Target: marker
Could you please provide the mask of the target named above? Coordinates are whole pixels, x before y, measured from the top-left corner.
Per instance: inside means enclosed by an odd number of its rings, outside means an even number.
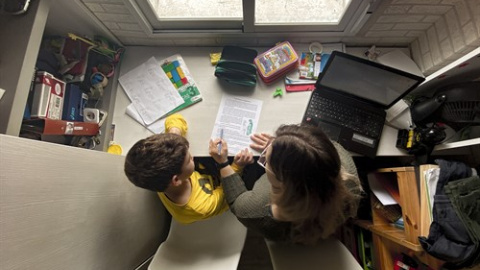
[[[222,142],[220,140],[220,142],[217,147],[218,147],[218,154],[221,155],[222,146]],[[220,132],[220,139],[223,140],[223,130],[221,127]]]

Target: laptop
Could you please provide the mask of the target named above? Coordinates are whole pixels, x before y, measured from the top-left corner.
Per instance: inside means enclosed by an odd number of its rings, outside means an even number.
[[[333,51],[324,69],[320,74],[307,106],[302,122],[320,127],[326,133],[330,139],[339,143],[347,150],[369,157],[375,157],[381,136],[386,116],[386,110],[420,84],[425,78],[410,73],[338,51]]]

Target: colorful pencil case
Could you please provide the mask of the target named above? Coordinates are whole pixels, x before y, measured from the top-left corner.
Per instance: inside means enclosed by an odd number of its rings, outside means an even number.
[[[254,63],[260,76],[265,83],[269,83],[281,77],[293,69],[297,67],[298,63],[298,56],[294,49],[288,41],[286,41],[279,44],[267,51],[261,54],[254,59]]]

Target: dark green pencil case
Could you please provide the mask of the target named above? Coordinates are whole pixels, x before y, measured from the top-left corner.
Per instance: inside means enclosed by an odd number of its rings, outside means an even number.
[[[256,83],[256,67],[253,62],[258,53],[254,50],[236,46],[225,46],[222,52],[221,58],[217,64],[215,70],[215,76],[228,82],[231,83],[247,86],[254,86]]]

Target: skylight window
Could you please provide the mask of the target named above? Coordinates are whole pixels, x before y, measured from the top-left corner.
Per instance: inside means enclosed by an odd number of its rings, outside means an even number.
[[[274,32],[303,31],[307,32],[316,31],[344,32],[350,30],[366,14],[370,0],[359,0],[355,1],[349,0],[255,0],[160,0],[136,0],[138,5],[148,20],[153,30],[158,32],[165,31],[230,31],[247,33],[262,32]]]
[[[286,0],[277,0],[273,1],[269,0],[257,0],[255,8],[255,23],[258,24],[337,24],[341,21],[342,17],[350,4],[351,0],[337,0],[323,1],[301,0],[292,1]]]
[[[242,20],[243,16],[242,5],[242,0],[204,0],[200,1],[190,0],[148,0],[158,20],[177,20],[214,19],[225,19]]]

